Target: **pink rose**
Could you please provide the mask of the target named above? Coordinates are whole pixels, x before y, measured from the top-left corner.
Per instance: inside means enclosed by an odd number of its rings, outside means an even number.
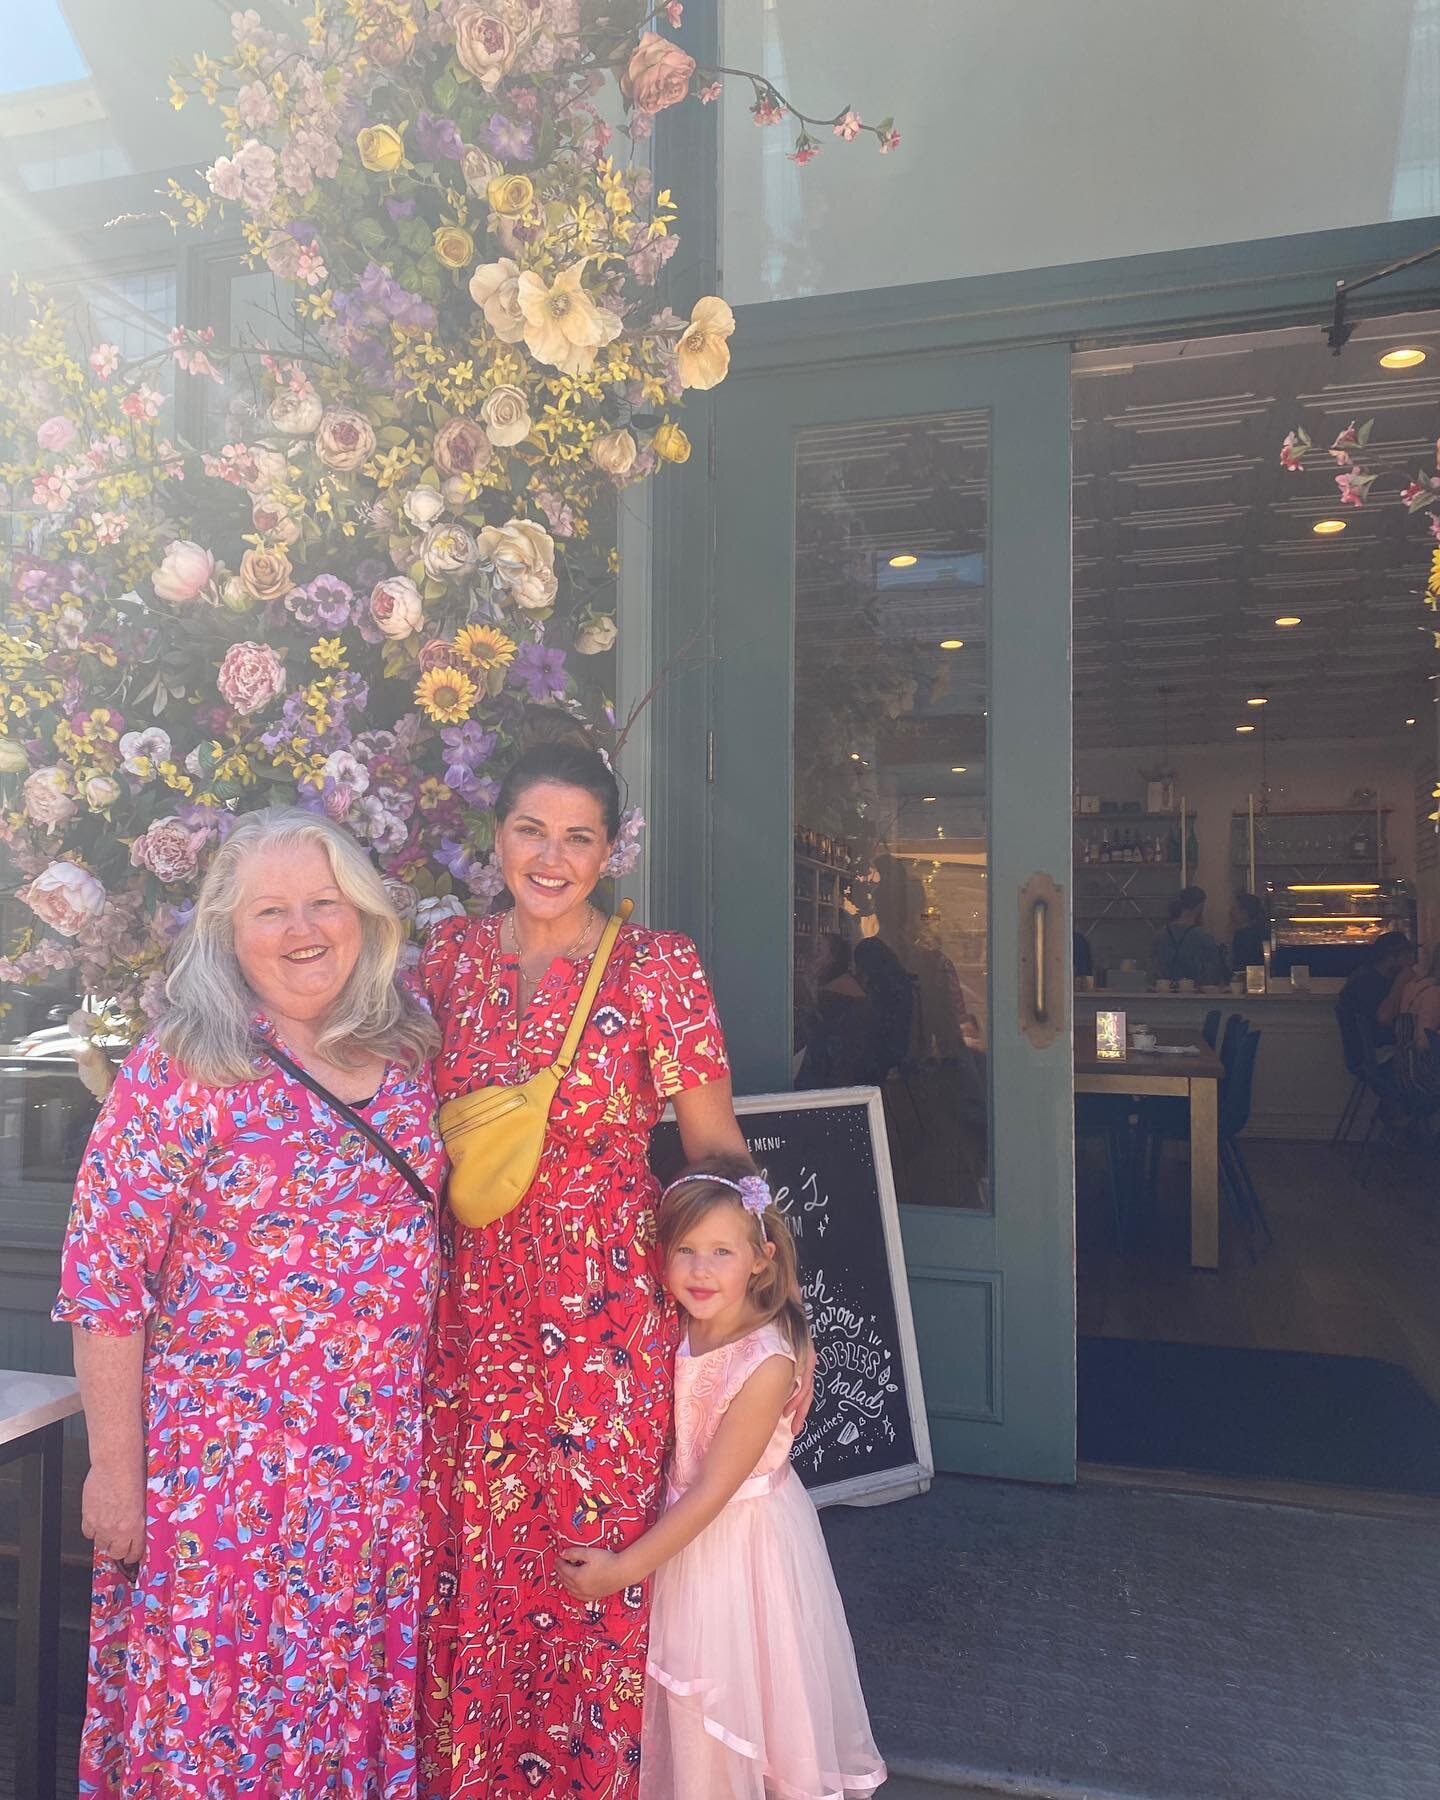
[[[439,430],[434,441],[433,454],[436,467],[445,475],[471,474],[483,470],[492,458],[493,452],[489,438],[479,425],[467,419],[452,419]]]
[[[371,456],[376,447],[375,432],[364,415],[350,408],[336,407],[325,412],[315,432],[315,448],[318,456],[328,467],[342,472],[356,469]]]
[[[214,576],[215,564],[213,554],[191,540],[174,540],[167,547],[162,565],[153,575],[152,584],[158,597],[171,602],[191,602],[203,592]]]
[[[673,42],[652,31],[645,31],[630,58],[622,86],[627,98],[641,111],[652,114],[683,101],[688,95],[696,67],[695,59]]]
[[[53,862],[25,888],[18,895],[42,921],[63,936],[74,937],[103,910],[107,899],[105,887],[93,874],[69,861]]]
[[[67,447],[76,437],[76,428],[70,420],[62,415],[56,415],[44,420],[36,430],[36,441],[40,448],[49,451],[58,451]]]
[[[416,584],[408,577],[396,576],[376,585],[370,597],[370,611],[376,625],[387,638],[404,639],[419,630],[423,623],[423,602]]]
[[[510,25],[494,11],[475,0],[463,0],[452,16],[457,60],[466,71],[478,80],[486,93],[493,93],[513,65],[520,45]]]
[[[208,835],[204,829],[192,830],[177,817],[169,816],[156,821],[131,846],[131,864],[146,869],[164,884],[191,881],[198,871],[199,853]]]
[[[283,692],[286,685],[286,673],[282,661],[272,647],[247,641],[233,644],[223,658],[217,678],[217,686],[222,696],[237,713],[247,716],[262,709]]]
[[[22,800],[26,816],[36,825],[52,832],[67,823],[78,811],[65,771],[57,766],[47,766],[34,771],[25,782],[22,791]]]

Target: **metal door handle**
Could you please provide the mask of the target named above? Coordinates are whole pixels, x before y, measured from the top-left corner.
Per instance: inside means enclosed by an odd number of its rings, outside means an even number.
[[[1019,1030],[1038,1049],[1046,1049],[1068,1029],[1067,988],[1066,979],[1067,959],[1060,932],[1051,932],[1052,921],[1063,922],[1068,917],[1064,892],[1047,874],[1037,872],[1019,889],[1016,922],[1018,929],[1018,966],[1014,994]]]
[[[1035,1024],[1043,1026],[1049,1023],[1047,996],[1047,940],[1049,901],[1043,898],[1035,898],[1032,907],[1032,916],[1034,979],[1034,996],[1033,1007]]]

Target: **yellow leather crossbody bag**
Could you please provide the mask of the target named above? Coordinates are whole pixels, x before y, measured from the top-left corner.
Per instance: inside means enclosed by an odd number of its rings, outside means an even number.
[[[451,1165],[447,1196],[452,1213],[463,1226],[481,1228],[512,1210],[530,1190],[538,1170],[553,1101],[576,1054],[622,925],[630,916],[633,904],[627,899],[607,923],[556,1061],[523,1083],[511,1086],[488,1085],[442,1103],[438,1120]]]

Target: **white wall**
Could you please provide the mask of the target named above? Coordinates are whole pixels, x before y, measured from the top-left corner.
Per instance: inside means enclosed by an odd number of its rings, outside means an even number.
[[[747,116],[748,86],[731,78],[724,96],[725,293],[734,302],[842,292],[1232,242],[1440,213],[1440,0],[1072,0],[725,0],[724,63],[762,71],[805,112],[818,115],[849,103],[870,120],[893,112],[903,135],[900,151],[883,157],[872,139],[846,145],[827,135],[818,161],[799,169],[785,158],[794,138],[787,126],[757,128]]]

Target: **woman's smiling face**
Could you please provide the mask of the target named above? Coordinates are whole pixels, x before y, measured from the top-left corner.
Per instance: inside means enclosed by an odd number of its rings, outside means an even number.
[[[327,853],[317,842],[255,851],[243,867],[240,898],[232,918],[235,954],[247,982],[268,1015],[306,1021],[322,1020],[340,994],[354,969],[363,942],[360,912],[338,887]]]
[[[497,832],[496,851],[501,871],[520,914],[541,924],[564,919],[586,902],[600,879],[611,849],[601,801],[581,787],[549,780],[536,782],[525,788]]]

